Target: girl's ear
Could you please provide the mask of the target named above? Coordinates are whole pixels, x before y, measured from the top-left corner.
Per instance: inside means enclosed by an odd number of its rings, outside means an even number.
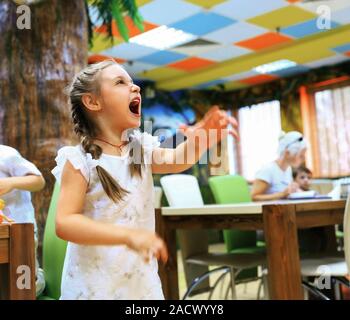
[[[98,98],[94,94],[90,93],[85,93],[87,94],[83,94],[82,98],[82,102],[86,108],[90,110],[91,111],[98,111],[102,110],[102,107],[100,103]]]

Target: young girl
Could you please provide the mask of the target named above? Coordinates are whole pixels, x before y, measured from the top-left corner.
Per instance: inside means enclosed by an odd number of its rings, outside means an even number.
[[[199,160],[205,149],[195,141],[198,133],[216,129],[220,134],[230,123],[236,128],[236,121],[217,107],[213,107],[199,123],[191,127],[182,126],[183,133],[187,136],[187,140],[175,149],[160,149],[157,138],[137,130],[132,133],[128,129],[139,128],[141,116],[141,100],[140,89],[121,66],[112,61],[105,61],[87,67],[78,74],[73,81],[69,91],[72,117],[76,133],[82,141],[80,145],[73,147],[64,147],[58,151],[57,167],[52,171],[61,186],[56,219],[56,232],[59,237],[69,241],[62,278],[61,299],[164,299],[158,272],[157,258],[166,263],[167,253],[165,244],[155,233],[155,223],[153,201],[153,186],[152,173],[172,173],[184,171]],[[175,159],[187,159],[193,151],[194,161],[181,161],[177,164]],[[208,149],[215,142],[205,140],[202,144]],[[236,135],[235,128],[229,133]]]
[[[0,198],[5,201],[5,207],[4,212],[6,216],[18,223],[34,223],[35,243],[37,248],[37,229],[33,205],[32,205],[30,192],[35,192],[44,188],[45,182],[40,172],[35,165],[22,157],[18,151],[10,147],[4,145],[0,145]],[[41,294],[44,289],[45,285],[43,270],[39,268],[38,260],[36,258],[36,288],[37,296]]]
[[[255,201],[276,200],[286,198],[291,193],[298,191],[299,187],[294,181],[293,183],[292,169],[300,166],[305,161],[306,143],[301,133],[294,131],[284,134],[280,137],[278,151],[279,157],[274,161],[266,165],[257,172],[251,191],[252,199]]]

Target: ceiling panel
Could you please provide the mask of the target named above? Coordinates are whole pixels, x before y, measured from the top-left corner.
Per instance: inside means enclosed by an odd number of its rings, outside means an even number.
[[[145,30],[142,34],[133,24],[129,18],[124,18],[130,33],[130,43],[124,43],[115,24],[113,28],[113,41],[106,39],[106,28],[100,25],[94,31],[93,45],[89,54],[89,61],[99,61],[105,57],[111,57],[119,61],[134,78],[147,79],[155,82],[158,87],[168,90],[175,90],[183,88],[211,88],[216,85],[224,83],[226,89],[235,89],[303,72],[313,68],[339,63],[350,59],[350,0],[314,1],[278,0],[142,0],[137,0],[140,12],[144,19]],[[293,68],[277,71],[272,74],[257,74],[252,68],[275,61],[287,58],[296,64]],[[173,36],[169,36],[166,40],[171,40],[165,50],[157,48],[162,41],[158,38],[152,39],[149,32],[157,31],[165,26],[177,32],[179,43],[172,42]],[[93,21],[98,24],[99,18],[95,8],[90,6],[89,10],[93,17]],[[147,42],[138,42],[136,36],[147,38]],[[330,20],[326,23],[322,18],[330,12]]]

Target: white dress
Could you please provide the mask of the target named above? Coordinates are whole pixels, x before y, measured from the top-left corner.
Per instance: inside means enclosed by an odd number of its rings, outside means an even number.
[[[76,170],[80,170],[85,178],[89,183],[82,214],[94,220],[112,224],[151,230],[155,231],[155,220],[153,200],[154,189],[151,166],[147,164],[142,171],[142,178],[137,176],[131,177],[128,167],[128,153],[123,156],[116,156],[104,154],[97,160],[92,159],[91,155],[83,152],[80,145],[73,147],[64,147],[59,150],[56,160],[57,165],[52,172],[60,183],[62,170],[66,161],[69,160]],[[123,245],[109,246],[101,246],[81,245],[69,242],[67,248],[62,277],[61,294],[61,299],[98,299],[102,300],[113,299],[121,299],[125,300],[134,299],[164,299],[158,272],[158,264],[156,259],[152,258],[150,263],[145,263],[142,257],[134,251]],[[116,204],[108,198],[99,180],[96,169],[96,165],[100,165],[109,172],[118,183],[129,192],[122,202]],[[143,146],[145,158],[148,163],[154,148],[160,146],[157,138],[145,133],[135,131],[134,138],[139,140]]]

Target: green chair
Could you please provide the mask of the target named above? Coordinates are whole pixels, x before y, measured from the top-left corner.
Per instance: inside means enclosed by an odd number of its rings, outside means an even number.
[[[224,176],[220,176],[210,177],[208,181],[216,203],[219,204],[246,203],[251,201],[250,191],[247,183],[245,179],[238,175],[228,175]],[[225,243],[228,252],[235,253],[260,253],[265,251],[264,245],[262,242],[258,247],[257,237],[257,233],[254,231],[228,230],[224,230],[223,233]],[[237,280],[243,280],[257,277],[257,270],[256,269],[242,271],[240,275],[238,275]]]
[[[58,197],[59,193],[59,185],[56,183],[54,187],[45,227],[43,243],[43,267],[45,274],[46,285],[43,294],[37,299],[42,300],[58,300],[61,293],[61,279],[67,243],[66,241],[62,240],[56,236],[55,227],[55,221]]]

